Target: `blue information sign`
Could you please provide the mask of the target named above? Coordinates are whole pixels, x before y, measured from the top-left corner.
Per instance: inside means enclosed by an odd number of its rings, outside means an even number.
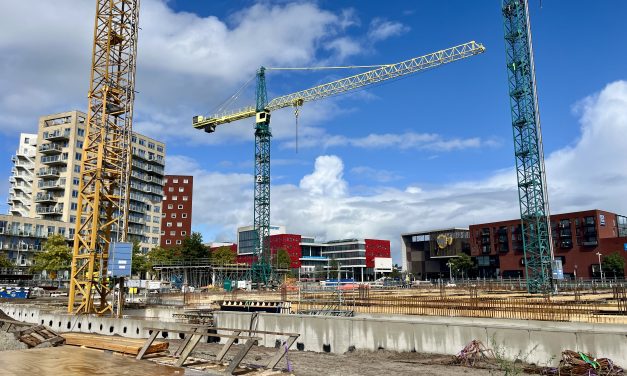
[[[132,254],[133,244],[129,242],[111,242],[109,249],[108,272],[111,277],[131,277]]]
[[[624,243],[624,251],[627,251],[627,243]]]

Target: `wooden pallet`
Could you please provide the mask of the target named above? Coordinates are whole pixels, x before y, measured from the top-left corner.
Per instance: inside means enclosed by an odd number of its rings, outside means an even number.
[[[62,335],[65,339],[67,345],[80,346],[91,348],[113,351],[128,354],[137,355],[140,351],[145,342],[145,339],[136,339],[120,337],[80,333],[63,333]],[[147,349],[146,354],[156,353],[168,350],[169,342],[153,342],[150,347]]]
[[[19,330],[14,332],[15,337],[20,341],[26,344],[31,348],[36,347],[44,343],[50,343],[50,345],[55,346],[61,345],[65,343],[65,339],[58,334],[52,330],[42,325],[37,325],[23,330]]]

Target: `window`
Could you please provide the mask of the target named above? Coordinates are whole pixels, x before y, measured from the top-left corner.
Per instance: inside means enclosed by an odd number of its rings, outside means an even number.
[[[179,191],[178,189],[179,192],[184,192],[184,187],[179,187]]]
[[[73,178],[73,185],[79,185],[79,178]]]
[[[167,222],[166,225],[166,227],[172,227],[172,222]]]
[[[82,158],[82,154],[77,152],[75,155],[75,159],[78,161],[80,161]]]
[[[170,231],[170,236],[175,236],[176,235],[176,231]]]
[[[148,148],[151,149],[155,149],[155,144],[151,142],[148,143]]]
[[[25,143],[28,144],[29,144],[30,140],[27,136],[24,140]]]
[[[152,219],[153,222],[159,222],[159,217],[155,216],[153,216]]]
[[[173,204],[168,204],[168,209],[173,209]]]
[[[71,204],[71,210],[77,210],[77,203],[73,202]]]
[[[76,223],[76,216],[70,216],[70,223]]]
[[[82,149],[83,147],[83,141],[77,140],[76,142],[76,146],[78,149]]]
[[[159,213],[161,208],[159,207],[161,206],[156,206],[155,204],[154,208],[154,212]]]
[[[189,183],[189,179],[184,179],[183,182],[184,184],[188,184]]]
[[[158,238],[154,237],[156,238],[152,238],[152,244],[157,244],[158,242]]]
[[[80,127],[77,131],[78,136],[83,137],[85,134],[85,130],[81,128]]]
[[[177,222],[177,227],[182,227],[182,222]]]
[[[178,209],[183,209],[183,205],[181,204],[179,204],[178,207]]]
[[[78,190],[72,190],[72,198],[77,198],[78,196]]]
[[[135,143],[137,142],[137,138],[136,135],[132,135],[132,142]]]
[[[181,235],[183,236],[187,236],[185,235],[187,234],[186,231],[181,231]]]
[[[176,244],[178,245],[182,244],[181,240],[176,240]]]
[[[173,187],[169,187],[168,190],[168,192],[173,192],[174,190],[174,188]]]
[[[173,179],[173,183],[177,184],[178,183],[178,179]]]
[[[166,217],[166,213],[162,213],[162,218],[165,218]]]
[[[160,233],[161,235],[165,235],[165,231],[163,229]]]
[[[168,196],[163,196],[163,201],[167,201]]]
[[[178,200],[178,196],[172,196],[172,201],[177,201]]]
[[[76,173],[80,173],[80,168],[82,167],[78,164],[77,163],[74,167],[74,172]]]
[[[188,196],[183,196],[183,201],[188,201]]]
[[[168,245],[171,244],[171,240],[167,239],[165,243],[166,244]]]
[[[141,139],[140,137],[139,142],[139,144],[143,146],[145,146],[146,142],[146,141],[145,139]]]
[[[162,153],[164,149],[163,148],[162,146],[157,146],[157,151],[161,153]]]
[[[176,218],[177,217],[176,213],[172,213],[171,216],[171,218]]]
[[[187,213],[182,213],[182,218],[187,218]]]

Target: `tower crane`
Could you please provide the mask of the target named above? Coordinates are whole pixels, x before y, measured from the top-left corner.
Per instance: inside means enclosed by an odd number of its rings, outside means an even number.
[[[506,58],[517,176],[527,287],[530,293],[550,292],[552,288],[551,263],[553,259],[553,246],[552,241],[542,139],[537,93],[528,4],[527,0],[503,0],[502,8],[506,46]]]
[[[96,10],[90,84],[88,95],[88,111],[82,156],[76,224],[73,251],[68,309],[69,313],[95,313],[102,314],[113,310],[107,300],[111,287],[105,281],[111,241],[126,241],[126,222],[128,207],[130,156],[138,26],[139,0],[96,0]],[[99,305],[95,305],[95,297],[99,297]],[[75,308],[75,303],[79,298],[81,302]]]
[[[344,93],[364,87],[426,70],[483,53],[485,49],[482,44],[472,41],[463,44],[415,58],[392,64],[379,66],[375,69],[272,99],[268,102],[265,76],[266,68],[262,67],[256,73],[256,105],[229,112],[212,115],[208,117],[200,116],[193,117],[192,124],[194,128],[210,133],[215,132],[216,126],[255,116],[255,179],[254,202],[254,245],[252,272],[253,283],[267,284],[271,274],[269,241],[270,213],[270,141],[271,137],[270,116],[272,111],[293,106],[297,108],[305,103]]]

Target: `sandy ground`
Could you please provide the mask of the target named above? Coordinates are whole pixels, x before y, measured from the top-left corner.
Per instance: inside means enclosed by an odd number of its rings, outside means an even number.
[[[470,368],[451,364],[453,356],[415,353],[400,353],[382,350],[374,352],[359,350],[342,354],[319,353],[304,351],[290,350],[287,356],[293,374],[299,376],[384,376],[390,373],[397,375],[414,375],[429,376],[433,375],[462,376],[488,376],[501,375],[505,374],[494,365],[486,364],[484,368]],[[242,363],[260,365],[265,363],[276,350],[271,348],[259,347],[253,347]],[[198,346],[191,356],[200,358],[211,359],[222,348],[221,344],[198,344]],[[174,352],[180,344],[181,340],[170,340],[170,351]],[[236,354],[237,345],[226,355],[229,359]],[[278,365],[287,370],[287,364],[285,358]],[[523,372],[519,375],[528,375]]]

